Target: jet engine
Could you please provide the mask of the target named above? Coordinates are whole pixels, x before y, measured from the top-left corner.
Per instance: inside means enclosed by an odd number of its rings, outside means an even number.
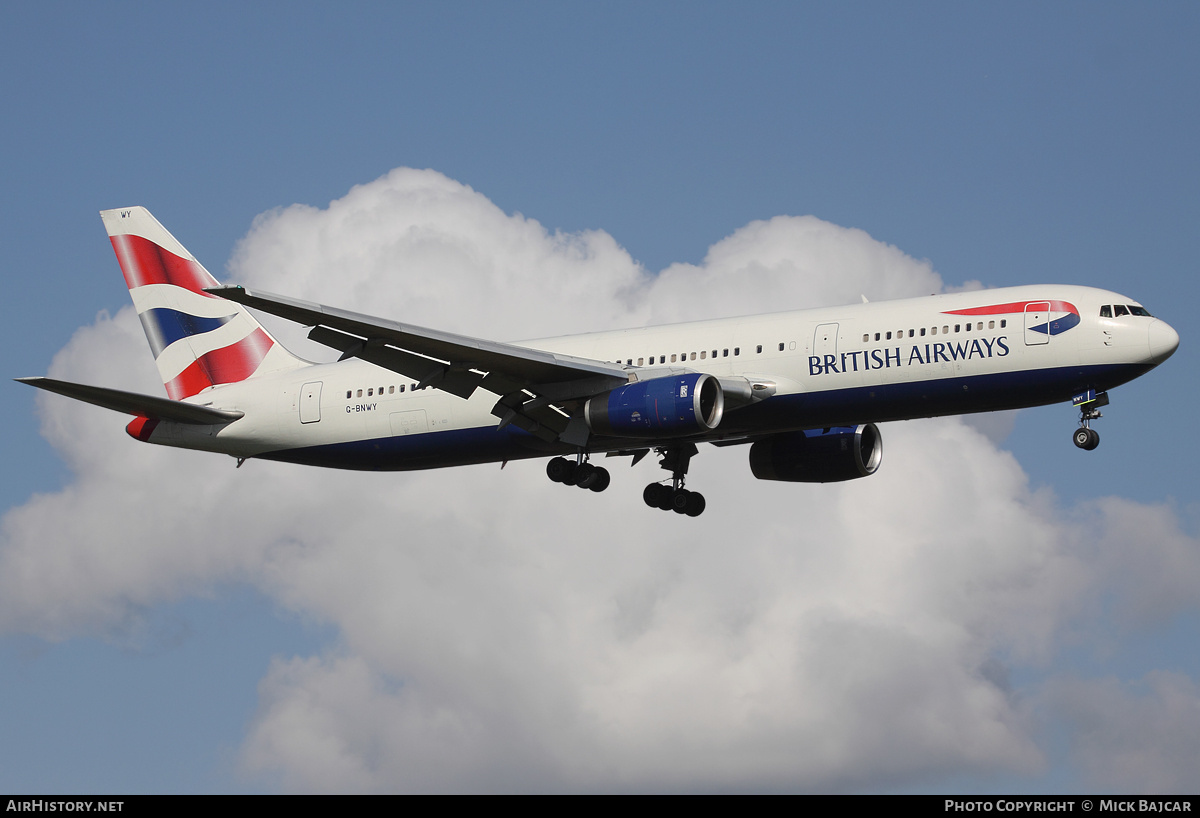
[[[625,437],[658,437],[676,435],[681,436],[715,429],[722,419],[724,408],[724,394],[717,378],[706,373],[692,373],[683,375],[655,378],[630,384],[589,399],[584,406],[584,418],[590,430],[598,434]]]
[[[882,458],[882,441],[880,432],[873,423],[854,427],[838,427],[777,434],[757,441],[752,445],[749,456],[752,472],[757,479],[793,482],[836,482],[872,475],[878,468]]]

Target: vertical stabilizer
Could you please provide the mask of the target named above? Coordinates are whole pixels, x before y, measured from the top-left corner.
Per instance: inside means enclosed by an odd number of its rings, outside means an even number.
[[[243,306],[205,294],[202,289],[220,285],[211,275],[143,206],[100,211],[168,395],[177,401],[216,385],[241,381],[254,376],[301,367],[307,364],[284,349]]]

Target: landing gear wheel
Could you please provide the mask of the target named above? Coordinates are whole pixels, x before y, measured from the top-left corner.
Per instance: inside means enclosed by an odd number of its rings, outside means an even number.
[[[600,467],[596,467],[595,478],[589,487],[594,492],[602,492],[609,486],[611,479],[610,474],[607,469]]]
[[[547,476],[552,482],[561,483],[566,473],[569,463],[565,458],[557,457],[550,460],[547,464],[546,470]]]
[[[566,485],[571,486],[575,486],[580,475],[579,466],[576,462],[564,459],[564,473],[560,482]]]
[[[646,486],[643,492],[643,499],[647,506],[654,508],[660,507],[661,496],[664,491],[670,491],[666,487],[658,483],[651,483]]]
[[[1090,451],[1095,449],[1099,444],[1099,433],[1092,429],[1087,427],[1081,427],[1074,432],[1073,439],[1074,444],[1079,448]]]
[[[678,489],[673,494],[671,500],[671,510],[678,514],[686,514],[689,498],[692,493],[684,489]]]
[[[598,478],[598,468],[588,463],[583,463],[578,465],[576,469],[575,484],[578,487],[586,490],[591,488]]]
[[[705,511],[706,503],[705,498],[698,492],[690,492],[687,499],[685,512],[688,517],[697,517]]]

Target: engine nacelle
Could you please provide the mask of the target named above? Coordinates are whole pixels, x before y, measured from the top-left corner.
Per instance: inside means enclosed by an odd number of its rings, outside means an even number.
[[[655,437],[692,434],[715,429],[723,417],[724,395],[719,382],[714,376],[702,372],[636,382],[589,399],[584,406],[584,418],[590,430],[598,434],[625,437]]]
[[[753,474],[757,479],[795,482],[836,482],[872,475],[878,468],[882,458],[882,437],[874,423],[859,426],[811,430],[778,434],[758,441],[752,445],[749,458]]]

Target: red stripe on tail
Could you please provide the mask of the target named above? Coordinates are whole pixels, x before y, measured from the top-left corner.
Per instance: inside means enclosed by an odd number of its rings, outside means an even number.
[[[134,235],[117,235],[110,238],[129,289],[150,284],[169,284],[181,287],[208,297],[213,297],[202,292],[203,288],[220,286],[197,262],[176,255],[145,238]]]
[[[243,381],[255,372],[274,343],[261,326],[244,339],[228,346],[210,351],[196,360],[165,385],[171,399],[178,400],[192,396],[213,385]]]

